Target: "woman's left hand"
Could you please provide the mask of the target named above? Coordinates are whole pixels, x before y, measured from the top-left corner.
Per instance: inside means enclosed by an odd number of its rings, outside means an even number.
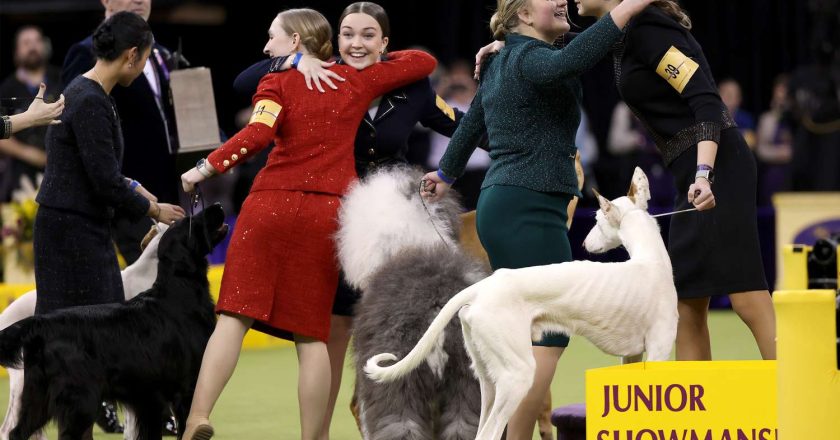
[[[181,179],[183,190],[187,193],[192,192],[196,184],[206,180],[206,177],[196,168],[194,167],[182,174]]]
[[[310,55],[304,55],[298,63],[297,70],[304,75],[308,90],[312,90],[313,81],[319,92],[324,93],[325,91],[320,83],[322,81],[333,90],[337,90],[337,86],[333,83],[332,79],[343,82],[345,79],[333,71],[327,69],[333,66],[336,62],[326,62]]]
[[[691,203],[700,211],[708,210],[714,208],[716,204],[714,195],[711,188],[709,181],[701,177],[696,179],[694,183],[690,186],[687,194],[689,203]]]
[[[486,58],[501,51],[505,47],[505,43],[502,41],[495,41],[481,48],[475,57],[475,64],[474,77],[475,81],[480,79],[480,71],[481,65]]]
[[[35,98],[25,113],[32,117],[32,126],[51,125],[60,124],[61,120],[57,119],[63,111],[65,102],[63,93],[55,103],[45,103],[44,98],[46,87],[45,83],[40,83],[38,92]]]

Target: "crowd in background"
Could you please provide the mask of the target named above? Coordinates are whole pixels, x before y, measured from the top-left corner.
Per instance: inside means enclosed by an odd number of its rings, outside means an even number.
[[[742,107],[741,83],[732,78],[718,78],[718,86],[723,100],[759,163],[759,190],[757,196],[758,206],[771,206],[773,193],[784,191],[840,191],[840,174],[832,171],[840,168],[840,97],[837,68],[832,68],[832,53],[826,53],[815,64],[802,66],[791,73],[777,75],[772,89],[769,107],[754,113]],[[641,166],[651,178],[653,206],[670,207],[674,197],[671,178],[659,159],[655,145],[643,126],[626,105],[619,101],[612,112],[606,135],[606,145],[600,145],[584,113],[578,140],[587,179],[586,189],[604,187],[606,195],[610,193],[612,183],[603,181],[606,174],[620,187],[629,180],[635,166]],[[49,37],[37,26],[23,26],[16,33],[14,59],[15,71],[0,83],[0,105],[4,114],[14,114],[25,110],[37,92],[38,84],[43,81],[47,84],[46,100],[55,100],[64,86],[54,61],[62,56],[51,55]],[[23,175],[33,179],[45,167],[44,139],[46,127],[27,129],[6,140],[0,140],[0,201],[7,202]],[[478,85],[472,78],[472,64],[465,59],[440,67],[432,79],[437,94],[452,107],[467,110]],[[410,162],[434,170],[448,142],[447,138],[418,125],[411,139]],[[247,193],[251,180],[262,164],[256,161],[221,181],[215,181],[211,191],[217,199],[234,205],[236,211]],[[478,149],[459,184],[467,209],[474,209],[478,191],[489,161],[486,152]],[[170,179],[173,193],[177,188],[177,175],[172,175]],[[600,93],[585,88],[585,93]]]

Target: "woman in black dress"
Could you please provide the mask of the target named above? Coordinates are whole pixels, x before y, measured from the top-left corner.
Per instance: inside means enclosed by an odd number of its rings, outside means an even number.
[[[621,41],[614,49],[616,83],[623,99],[652,135],[677,185],[676,210],[696,207],[698,211],[677,215],[671,218],[669,245],[679,299],[679,323],[676,342],[676,359],[681,360],[710,360],[711,351],[707,319],[710,296],[728,294],[735,311],[751,330],[764,359],[775,359],[775,315],[763,270],[756,221],[756,166],[754,158],[720,98],[711,71],[701,48],[690,33],[691,21],[681,8],[672,0],[658,0],[628,23]],[[622,0],[578,0],[578,11],[581,15],[604,16]]]
[[[110,219],[116,210],[122,210],[137,219],[147,215],[159,221],[169,223],[185,215],[180,207],[156,202],[155,197],[147,192],[136,182],[121,175],[120,171],[123,149],[123,141],[118,118],[110,93],[116,84],[127,86],[141,74],[150,52],[153,36],[146,22],[134,13],[122,12],[113,15],[95,30],[92,46],[98,62],[91,70],[73,80],[65,90],[66,106],[59,125],[52,126],[48,132],[46,142],[48,160],[44,178],[37,200],[40,205],[36,218],[34,236],[36,282],[38,287],[36,315],[71,306],[88,305],[122,301],[124,297],[120,273],[110,233]]]

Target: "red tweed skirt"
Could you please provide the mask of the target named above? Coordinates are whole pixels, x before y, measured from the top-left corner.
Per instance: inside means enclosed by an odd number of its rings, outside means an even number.
[[[294,191],[266,190],[250,193],[243,205],[235,226],[227,253],[219,298],[215,311],[249,317],[255,320],[253,329],[291,340],[295,334],[326,341],[329,334],[330,320],[339,274],[334,237],[337,227],[337,215],[340,199],[334,195]]]

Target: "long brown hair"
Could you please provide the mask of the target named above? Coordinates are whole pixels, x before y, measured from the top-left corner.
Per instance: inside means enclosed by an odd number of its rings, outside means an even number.
[[[692,23],[690,18],[677,2],[673,0],[654,0],[651,5],[660,9],[675,19],[683,27],[690,30],[692,27]]]
[[[289,9],[278,14],[283,30],[289,35],[295,33],[299,34],[301,41],[301,45],[307,49],[311,54],[322,60],[327,60],[333,55],[332,36],[332,29],[325,17],[320,13],[312,9],[304,8],[297,9]]]

